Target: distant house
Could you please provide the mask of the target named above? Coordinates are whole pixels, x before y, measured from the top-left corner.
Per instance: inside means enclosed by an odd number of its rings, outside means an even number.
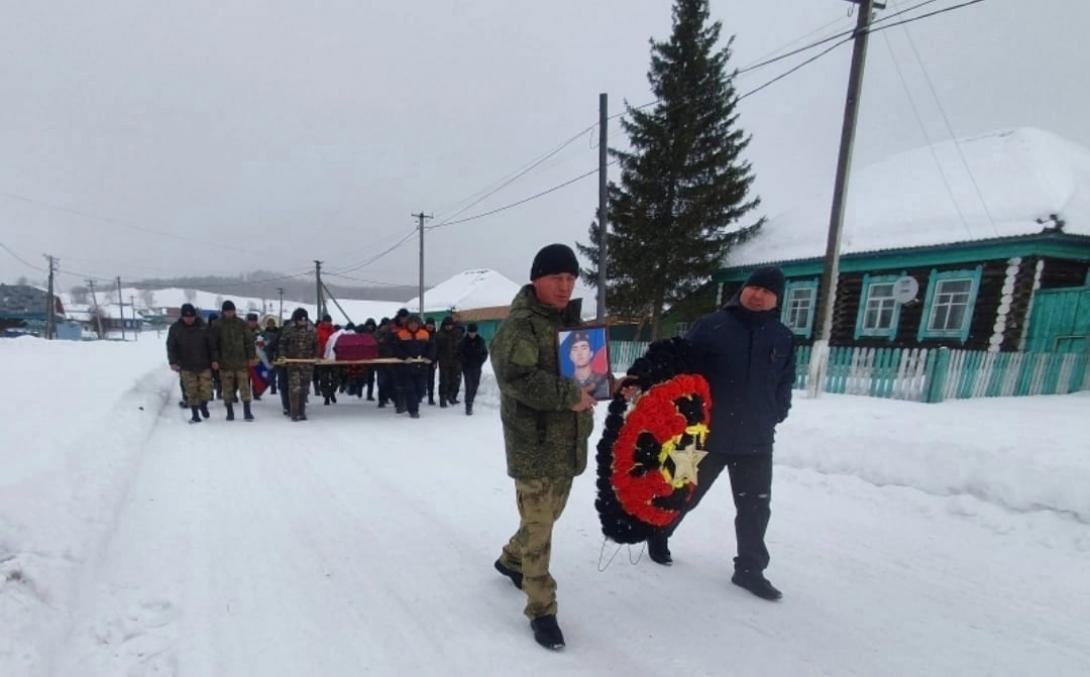
[[[461,324],[477,323],[480,334],[487,340],[491,340],[500,324],[508,316],[511,302],[522,287],[494,270],[478,269],[462,272],[427,290],[424,295],[424,314],[426,319],[434,319],[438,325],[448,314]],[[405,305],[410,311],[415,312],[419,309],[419,298],[414,298]]]
[[[44,334],[48,318],[49,302],[49,295],[47,291],[28,285],[10,285],[0,284],[0,331],[7,332],[12,331],[25,333]],[[57,321],[62,321],[65,308],[60,299],[55,294],[52,300]]]
[[[1090,150],[1052,134],[1034,129],[1016,129],[905,152],[853,174],[845,220],[831,340],[832,345],[876,347],[945,347],[993,351],[1087,351],[1090,336]],[[732,297],[752,270],[769,264],[783,268],[788,285],[780,305],[781,317],[803,345],[812,342],[819,297],[829,210],[826,198],[768,221],[757,237],[734,248],[695,308],[703,311]],[[679,332],[699,312],[671,316]]]

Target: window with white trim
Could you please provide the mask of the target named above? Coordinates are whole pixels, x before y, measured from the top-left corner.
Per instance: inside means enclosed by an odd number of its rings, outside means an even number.
[[[897,303],[894,298],[894,282],[878,282],[868,286],[862,324],[862,330],[864,334],[886,334],[893,328],[897,309]]]
[[[807,336],[811,334],[814,320],[817,292],[817,281],[791,282],[787,284],[782,305],[781,320],[794,333]]]
[[[968,310],[970,303],[973,283],[972,279],[950,279],[937,282],[928,324],[928,332],[960,332],[968,318]]]

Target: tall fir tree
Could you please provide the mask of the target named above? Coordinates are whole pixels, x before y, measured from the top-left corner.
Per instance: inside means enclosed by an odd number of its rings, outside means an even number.
[[[610,183],[607,300],[610,313],[649,318],[654,338],[658,338],[663,309],[685,298],[710,280],[732,245],[752,235],[763,222],[763,218],[747,225],[741,220],[761,203],[750,191],[753,178],[750,164],[741,157],[751,139],[737,126],[737,98],[732,74],[727,71],[733,37],[724,48],[717,48],[722,24],[709,21],[708,0],[676,0],[673,10],[673,32],[668,42],[651,42],[651,65],[647,76],[657,101],[649,111],[626,105],[627,114],[621,123],[632,149],[626,151],[609,149],[621,168],[620,185]],[[599,228],[596,220],[590,227],[590,243],[578,247],[591,264],[585,275],[596,286],[599,255]]]

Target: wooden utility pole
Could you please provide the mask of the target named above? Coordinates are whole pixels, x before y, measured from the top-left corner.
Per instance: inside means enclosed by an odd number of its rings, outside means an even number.
[[[94,279],[87,280],[92,299],[92,307],[96,323],[97,333],[100,340],[104,337],[104,333],[102,324],[100,311],[97,300],[94,284]]]
[[[597,309],[597,321],[605,322],[607,316],[606,295],[607,282],[608,240],[608,188],[607,169],[608,151],[607,134],[608,112],[608,95],[600,92],[599,155],[599,208],[598,212],[599,234],[598,288]]]
[[[282,287],[277,288],[279,296],[278,326],[283,324],[283,310],[284,288]]]
[[[319,322],[324,314],[321,274],[321,261],[317,260],[314,260],[316,267],[316,290],[317,312],[317,317],[313,318],[315,323]]]
[[[822,391],[826,372],[839,272],[839,256],[844,213],[846,204],[857,120],[865,67],[870,22],[874,8],[885,6],[873,0],[847,0],[859,5],[853,48],[850,74],[843,119],[841,139],[830,218],[824,271],[819,292],[820,305],[817,317],[818,327],[818,339],[814,342],[809,369],[809,395],[816,398]],[[782,303],[788,303],[790,299],[784,299]]]
[[[433,218],[433,215],[426,214],[422,212],[411,215],[419,221],[419,272],[418,293],[419,307],[418,312],[423,322],[424,308],[424,229],[425,220]]]
[[[55,257],[51,255],[45,255],[49,265],[48,287],[47,308],[47,316],[46,337],[49,341],[55,338],[56,326],[54,288],[54,278],[56,263]]]
[[[116,281],[118,297],[120,322],[122,337],[122,341],[126,340],[123,308],[124,306],[121,285],[121,280],[120,276],[117,276]]]
[[[140,331],[141,322],[137,321],[137,314],[135,308],[135,299],[133,295],[130,295],[130,306],[134,323],[134,339],[138,340],[139,335]]]

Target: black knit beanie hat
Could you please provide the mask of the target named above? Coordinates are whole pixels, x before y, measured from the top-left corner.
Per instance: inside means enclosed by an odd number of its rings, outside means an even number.
[[[749,276],[744,285],[746,287],[751,286],[760,287],[776,294],[778,300],[782,301],[785,285],[785,276],[781,269],[774,267],[768,267],[756,270]]]
[[[236,309],[235,305],[232,300],[227,300],[222,303],[221,310],[222,312],[231,311],[235,311]]]
[[[579,263],[573,250],[566,245],[557,243],[548,245],[540,250],[535,257],[530,271],[530,280],[534,281],[545,276],[566,273],[576,276],[580,275]]]

